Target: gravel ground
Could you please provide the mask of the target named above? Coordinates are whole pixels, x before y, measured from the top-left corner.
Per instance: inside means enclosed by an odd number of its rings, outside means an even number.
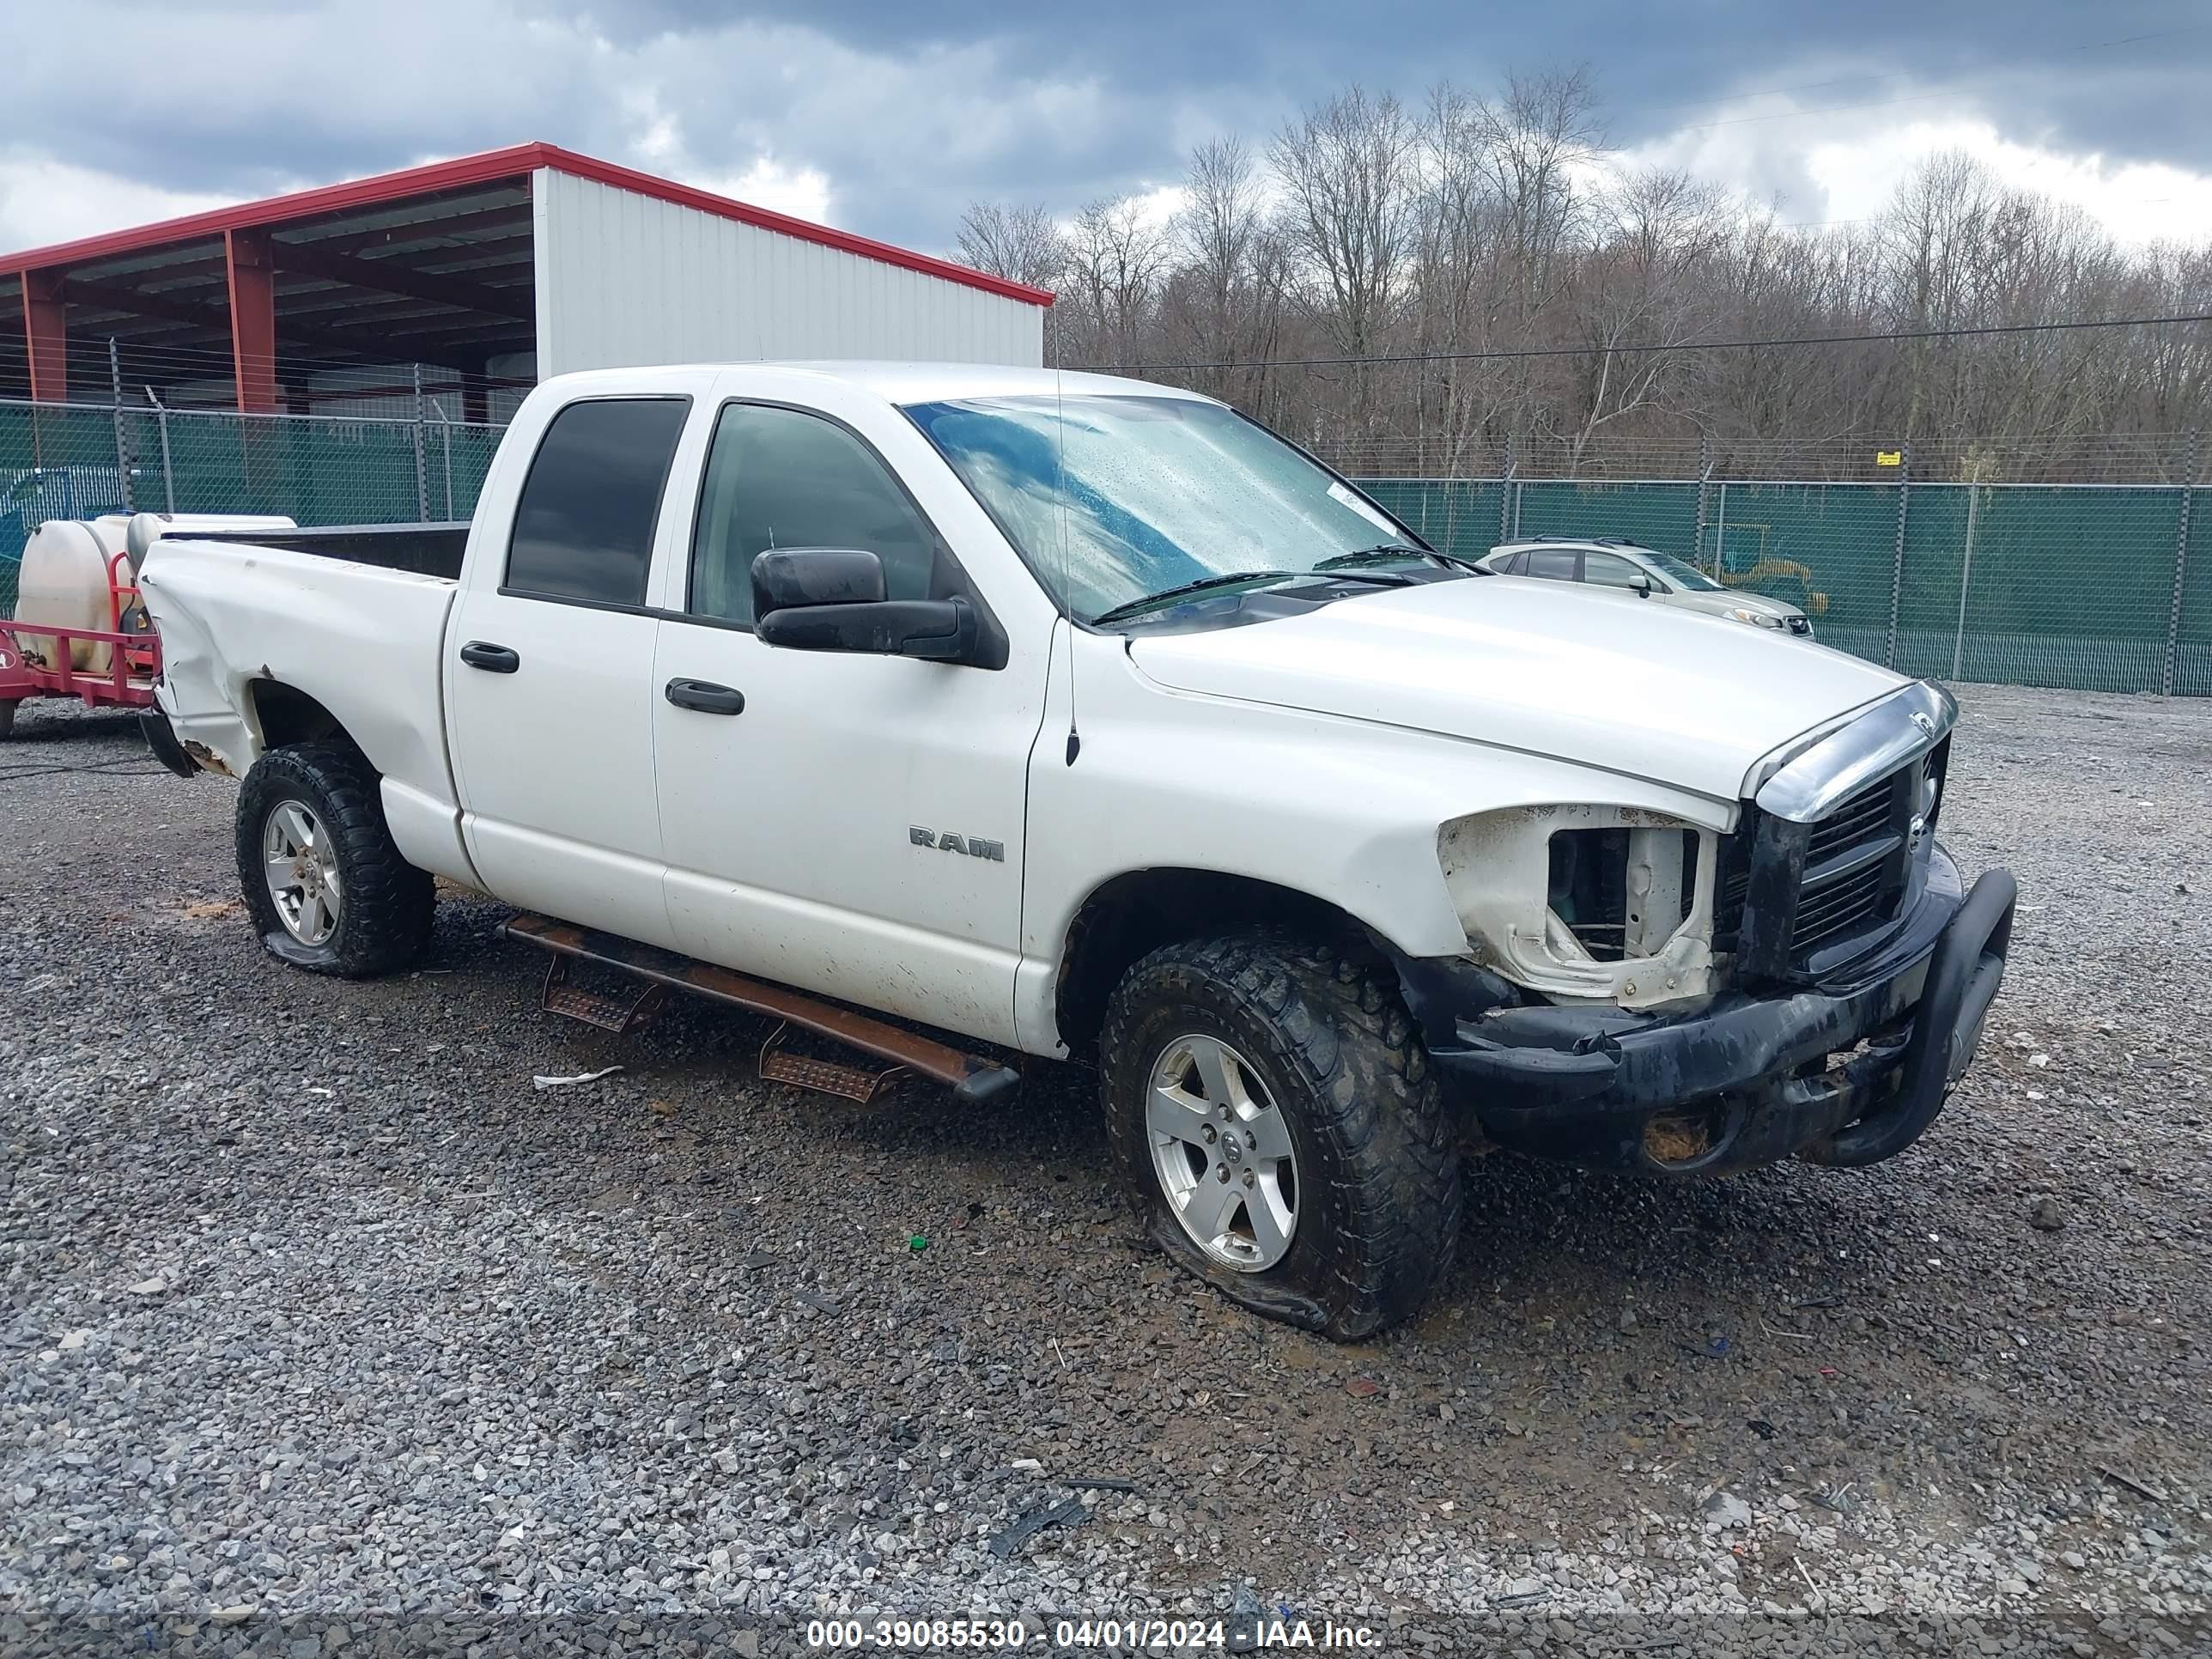
[[[6,1283],[0,1340],[0,1646],[325,1654],[340,1648],[787,1651],[823,1615],[1013,1618],[1249,1613],[1364,1627],[1376,1652],[2212,1652],[2212,1366],[2207,1364],[2207,820],[2212,807],[2212,704],[1970,688],[1945,830],[1964,866],[2008,862],[2024,892],[2011,975],[1980,1064],[1918,1149],[1869,1173],[1786,1166],[1708,1186],[1648,1186],[1497,1156],[1474,1165],[1462,1265],[1422,1325],[1344,1349],[1237,1312],[1147,1253],[1114,1195],[1085,1076],[1048,1073],[995,1112],[910,1090],[870,1110],[751,1080],[758,1023],[698,1006],[619,1041],[539,1014],[536,953],[497,939],[498,906],[451,895],[425,971],[374,985],[329,982],[281,968],[245,932],[229,864],[231,785],[153,772],[127,721],[28,706],[0,760],[0,1088]],[[1009,1522],[1073,1500],[1065,1523],[994,1554]],[[532,1077],[621,1065],[601,1082],[538,1092]]]

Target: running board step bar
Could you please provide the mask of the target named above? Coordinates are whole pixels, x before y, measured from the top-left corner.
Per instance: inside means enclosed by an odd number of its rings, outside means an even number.
[[[636,986],[633,994],[623,996],[596,992],[573,982],[571,976],[572,957],[551,954],[540,997],[543,1009],[618,1035],[628,1035],[640,1028],[657,1012],[666,995],[665,987],[648,981]]]
[[[1020,1074],[1006,1066],[951,1047],[869,1015],[797,991],[635,941],[531,915],[517,915],[503,925],[503,934],[551,951],[556,957],[601,965],[648,981],[648,990],[659,988],[686,992],[786,1022],[890,1063],[890,1072],[878,1073],[793,1054],[776,1047],[781,1030],[763,1048],[762,1074],[861,1100],[872,1099],[892,1073],[902,1068],[945,1085],[963,1101],[982,1103],[1017,1087]],[[619,999],[594,997],[569,987],[572,994],[620,1010]],[[549,996],[544,1005],[555,1012],[568,1012]],[[603,1019],[590,1020],[604,1029],[635,1029],[605,1025]]]
[[[781,1024],[761,1048],[757,1061],[758,1073],[763,1079],[845,1098],[861,1104],[871,1104],[896,1079],[907,1073],[902,1063],[876,1071],[797,1053],[782,1046],[789,1025]]]

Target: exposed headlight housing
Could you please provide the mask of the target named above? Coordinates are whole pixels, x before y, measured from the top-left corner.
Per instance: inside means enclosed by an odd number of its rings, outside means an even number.
[[[1720,834],[1712,829],[1644,809],[1589,805],[1518,806],[1454,820],[1440,828],[1437,847],[1443,875],[1474,957],[1517,984],[1558,1000],[1607,1001],[1633,1008],[1702,994],[1714,988],[1713,919]]]
[[[1726,613],[1731,618],[1757,626],[1763,626],[1782,629],[1787,625],[1784,618],[1753,610],[1748,607],[1739,606],[1732,609]]]

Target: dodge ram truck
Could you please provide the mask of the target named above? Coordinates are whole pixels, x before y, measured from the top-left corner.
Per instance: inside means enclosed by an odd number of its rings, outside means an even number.
[[[717,994],[914,1068],[1003,1110],[1020,1056],[1092,1063],[1117,1174],[1152,1239],[1237,1303],[1347,1340],[1407,1316],[1445,1274],[1462,1226],[1462,1152],[1496,1147],[1665,1177],[1713,1176],[1788,1158],[1849,1168],[1893,1157],[1920,1138],[1971,1061],[2003,973],[2016,892],[2001,869],[1966,884],[1936,838],[1957,708],[1946,690],[1784,634],[1476,567],[1443,552],[1301,449],[1211,398],[1106,376],[969,366],[828,363],[628,368],[560,376],[531,392],[503,438],[470,525],[167,538],[140,578],[165,653],[148,739],[173,769],[237,777],[237,867],[254,933],[286,963],[348,976],[404,969],[431,939],[434,875],[514,907],[514,935],[629,983]],[[641,1005],[548,977],[547,1006],[626,1030]]]

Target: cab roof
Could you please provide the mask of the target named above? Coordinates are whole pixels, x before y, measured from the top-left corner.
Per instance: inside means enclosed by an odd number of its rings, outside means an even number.
[[[556,378],[558,382],[591,383],[604,389],[649,387],[665,377],[669,381],[733,370],[799,374],[840,381],[868,391],[896,405],[988,397],[1141,396],[1203,402],[1217,401],[1180,388],[1126,378],[1073,370],[956,362],[854,360],[758,361],[589,370]]]

